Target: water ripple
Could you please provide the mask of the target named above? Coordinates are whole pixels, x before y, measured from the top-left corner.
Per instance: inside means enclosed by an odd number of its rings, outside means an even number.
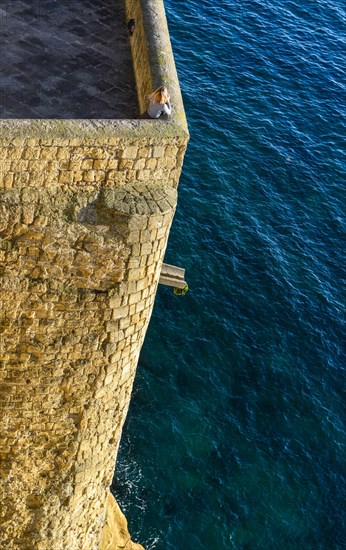
[[[178,3],[166,0],[168,19],[191,135],[180,185],[180,200],[165,260],[184,266],[191,291],[179,301],[168,288],[160,288],[138,371],[134,395],[120,453],[115,491],[128,512],[131,533],[149,548],[159,550],[187,548],[205,549],[342,549],[346,540],[344,508],[346,492],[343,460],[346,440],[343,410],[345,395],[345,317],[344,270],[346,121],[344,96],[346,81],[345,30],[346,12],[342,0],[307,3],[272,0],[203,0]]]

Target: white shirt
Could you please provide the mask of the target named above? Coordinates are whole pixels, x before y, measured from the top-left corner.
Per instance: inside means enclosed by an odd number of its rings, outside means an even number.
[[[160,115],[164,113],[168,115],[171,115],[171,105],[169,99],[167,103],[159,104],[161,103],[156,103],[151,100],[150,100],[147,112],[150,117],[156,119],[160,117]]]

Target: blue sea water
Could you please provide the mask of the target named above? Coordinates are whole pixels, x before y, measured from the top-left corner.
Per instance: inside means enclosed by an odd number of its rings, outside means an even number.
[[[342,0],[312,0],[308,2],[273,0],[165,0],[166,12],[191,135],[180,184],[179,205],[171,232],[166,261],[185,267],[190,290],[185,297],[175,297],[169,288],[160,287],[147,337],[141,355],[131,404],[112,487],[129,520],[130,533],[149,550],[346,549],[345,508],[345,298],[344,289],[346,113],[346,6]]]

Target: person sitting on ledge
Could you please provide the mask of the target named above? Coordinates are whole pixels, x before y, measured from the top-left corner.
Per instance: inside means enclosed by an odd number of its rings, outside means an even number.
[[[159,118],[161,114],[171,115],[171,110],[170,97],[168,93],[167,88],[163,86],[158,87],[149,97],[149,105],[147,111],[148,116],[155,119]]]

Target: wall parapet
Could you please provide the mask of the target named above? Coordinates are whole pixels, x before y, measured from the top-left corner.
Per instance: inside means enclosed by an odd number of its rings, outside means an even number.
[[[172,103],[174,107],[171,120],[172,125],[184,135],[188,135],[187,125],[180,87],[170,40],[163,2],[159,0],[126,0],[126,11],[128,20],[135,19],[135,31],[130,39],[140,112],[145,112],[148,94],[154,89],[161,85],[166,85],[170,92]]]
[[[162,117],[157,120],[129,119],[125,120],[105,119],[101,120],[87,119],[74,120],[62,119],[7,119],[0,120],[0,144],[6,146],[30,140],[44,144],[52,140],[57,140],[63,145],[69,145],[71,141],[89,142],[96,145],[108,140],[110,144],[121,139],[151,140],[178,139],[189,140],[189,133],[184,108],[165,15],[163,0],[125,0],[127,19],[137,18],[137,31],[129,38],[130,42],[135,73],[140,115],[145,111],[147,103],[147,95],[154,89],[160,85],[166,85],[170,93],[172,105],[172,117]]]

